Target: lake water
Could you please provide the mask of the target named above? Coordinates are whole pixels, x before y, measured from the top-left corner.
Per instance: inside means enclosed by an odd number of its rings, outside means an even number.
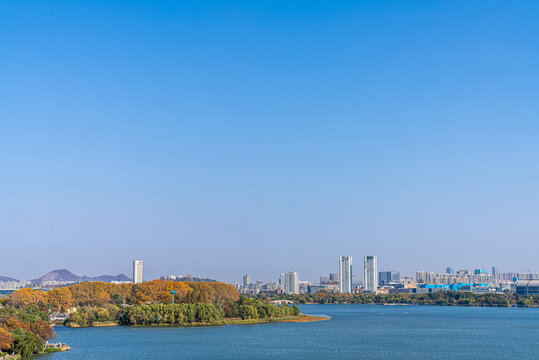
[[[301,311],[308,314],[325,314],[331,316],[332,320],[312,323],[282,323],[191,328],[157,328],[121,327],[74,329],[59,327],[57,331],[60,340],[71,345],[72,351],[39,356],[43,360],[131,359],[400,359],[539,359],[539,309],[417,306],[343,305],[302,305]]]

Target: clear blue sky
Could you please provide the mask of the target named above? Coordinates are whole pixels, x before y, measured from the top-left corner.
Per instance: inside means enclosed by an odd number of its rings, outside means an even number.
[[[190,274],[237,282],[245,272],[255,279],[272,280],[284,271],[299,271],[300,279],[317,280],[320,274],[336,272],[338,255],[354,256],[354,273],[362,273],[361,256],[379,255],[379,269],[414,274],[416,270],[441,271],[447,266],[466,268],[497,265],[503,271],[537,270],[539,220],[539,3],[535,1],[241,1],[38,1],[1,2],[0,11],[0,275],[31,279],[55,268],[67,268],[78,274],[130,273],[133,258],[145,260],[145,280],[164,274]]]

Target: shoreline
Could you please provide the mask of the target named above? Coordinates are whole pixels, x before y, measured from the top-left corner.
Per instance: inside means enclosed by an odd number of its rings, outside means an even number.
[[[119,326],[136,327],[190,327],[213,326],[238,325],[251,325],[271,323],[281,323],[286,322],[293,323],[314,322],[330,320],[332,317],[324,316],[319,316],[304,314],[280,318],[247,319],[235,318],[226,318],[219,321],[207,323],[202,322],[181,324],[161,324],[139,325],[122,325],[118,322],[114,321],[102,322],[95,322],[88,326],[80,326],[75,324],[57,325],[55,326],[63,326],[71,328],[109,327]]]
[[[497,305],[475,304],[429,304],[407,303],[343,303],[324,303],[324,304],[313,302],[307,302],[295,305],[367,305],[390,306],[425,306],[448,307],[477,307],[500,308],[528,308],[532,309],[535,308],[539,308],[539,305],[529,306],[521,306],[516,304],[504,305]]]

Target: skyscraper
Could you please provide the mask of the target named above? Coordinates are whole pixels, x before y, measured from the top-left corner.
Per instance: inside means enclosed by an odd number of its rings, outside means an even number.
[[[286,294],[298,294],[299,292],[299,287],[298,280],[299,282],[299,277],[297,272],[286,272],[284,278],[284,290]]]
[[[352,293],[352,256],[339,256],[339,289],[340,293]]]
[[[374,292],[377,290],[378,283],[377,256],[364,256],[364,270],[363,287],[365,291]]]
[[[251,282],[251,276],[248,274],[247,274],[243,276],[243,285],[246,287],[248,287]]]
[[[449,274],[454,274],[454,269],[451,267],[446,267],[446,273]]]
[[[498,268],[494,266],[492,268],[492,275],[496,275],[500,273]]]
[[[143,281],[143,261],[139,260],[134,260],[133,263],[133,283],[135,284],[144,282]]]

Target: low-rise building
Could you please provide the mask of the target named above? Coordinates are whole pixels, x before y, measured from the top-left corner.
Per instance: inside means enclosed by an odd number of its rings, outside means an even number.
[[[539,295],[539,280],[518,280],[515,284],[516,292],[521,295]]]

